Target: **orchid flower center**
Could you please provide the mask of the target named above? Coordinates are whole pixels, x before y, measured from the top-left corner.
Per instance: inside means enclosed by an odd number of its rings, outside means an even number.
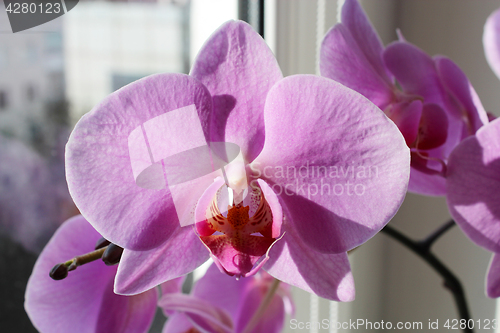
[[[447,142],[448,136],[448,117],[442,107],[436,104],[428,103],[420,96],[404,93],[399,87],[395,88],[392,100],[389,105],[384,107],[384,113],[397,125],[404,137],[407,144],[411,151],[411,166],[415,169],[427,174],[435,174],[444,175],[446,172],[446,163],[440,155],[440,153],[433,150],[442,146]]]
[[[249,221],[249,206],[244,207],[242,206],[235,206],[231,207],[228,207],[228,210],[227,219],[234,231],[243,229],[243,227],[247,225]]]
[[[208,188],[204,195],[210,195],[211,199],[208,206],[196,208],[204,214],[204,219],[196,224],[196,228],[201,240],[208,249],[219,269],[227,274],[246,277],[255,274],[267,259],[267,252],[280,236],[280,225],[273,228],[274,216],[271,208],[262,189],[257,187],[248,187],[248,194],[244,197],[244,191],[239,192],[229,189],[228,196],[224,196],[227,187],[219,182]],[[221,212],[220,207],[227,207],[227,211]]]
[[[262,235],[268,231],[272,223],[272,212],[263,194],[261,193],[256,195],[258,197],[259,203],[254,213],[250,217],[250,206],[243,206],[243,202],[235,203],[236,200],[233,201],[233,205],[228,205],[227,216],[224,216],[220,211],[218,205],[218,197],[216,194],[214,197],[209,208],[207,209],[206,216],[209,226],[212,230],[220,232],[232,238],[239,239],[245,236],[259,233]],[[253,199],[254,203],[257,200]]]

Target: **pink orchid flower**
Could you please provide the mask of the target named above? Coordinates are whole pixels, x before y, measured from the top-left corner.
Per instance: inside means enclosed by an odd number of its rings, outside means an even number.
[[[483,45],[485,53],[486,58],[489,64],[496,76],[500,79],[500,9],[498,9],[490,15],[487,20],[484,28],[483,37]]]
[[[447,201],[451,215],[467,236],[478,245],[494,253],[488,271],[486,281],[486,294],[490,297],[495,298],[500,297],[500,229],[500,172],[500,120],[496,119],[477,131],[476,135],[465,140],[455,148],[450,156],[447,177],[447,186],[448,190]],[[488,18],[484,28],[483,41],[486,57],[495,74],[500,78],[500,10],[496,10]]]
[[[246,279],[237,280],[226,275],[221,275],[219,269],[213,264],[195,285],[191,295],[168,292],[164,293],[158,304],[163,308],[168,319],[162,333],[207,332],[218,332],[239,333],[243,332],[252,333],[262,332],[275,333],[283,331],[286,309],[289,313],[293,308],[288,285],[281,283],[269,302],[265,312],[256,321],[252,328],[247,328],[259,307],[264,300],[274,280],[271,276],[262,271],[251,277]]]
[[[309,75],[301,75],[283,78],[276,60],[262,38],[247,23],[230,21],[212,35],[200,52],[190,74],[158,74],[137,81],[112,94],[79,121],[71,135],[66,150],[67,179],[71,195],[82,214],[105,238],[125,249],[117,273],[114,291],[120,294],[136,294],[194,270],[211,256],[222,272],[237,276],[250,276],[262,268],[277,279],[329,299],[347,301],[354,299],[354,284],[346,252],[371,238],[393,217],[404,197],[409,176],[409,151],[397,127],[372,103],[358,93],[331,80]],[[228,169],[226,177],[214,169],[182,184],[167,171],[179,166],[197,170],[196,155],[187,162],[176,157],[189,147],[191,153],[215,142],[234,144],[241,148],[239,168]],[[226,183],[234,192],[233,203],[218,198]],[[242,202],[237,187],[243,185],[249,193]],[[169,133],[175,133],[174,139],[165,140]]]
[[[476,135],[468,138],[455,148],[450,156],[448,169],[447,182],[448,193],[447,200],[451,215],[467,236],[478,245],[494,253],[488,272],[486,282],[486,292],[489,297],[500,297],[500,291],[500,168],[500,119],[496,119],[479,130]]]
[[[106,266],[101,260],[83,265],[60,281],[55,281],[47,274],[54,265],[93,250],[95,244],[101,237],[82,216],[76,216],[63,224],[49,242],[38,259],[27,286],[25,308],[35,327],[42,333],[83,332],[106,332],[139,333],[148,332],[156,312],[158,294],[155,288],[138,295],[130,296],[117,295],[113,291],[113,281],[117,270],[117,266]],[[214,332],[225,329],[231,332],[241,332],[248,324],[267,293],[274,279],[264,272],[240,281],[221,274],[216,266],[212,265],[204,276],[195,284],[192,297],[181,293],[184,277],[176,278],[160,285],[162,296],[159,302],[169,318],[163,332],[185,332],[192,328],[198,328],[203,331]],[[263,316],[258,319],[251,332],[280,332],[284,325],[285,313],[285,305],[293,309],[288,285],[281,284],[272,298]]]
[[[411,170],[409,191],[427,195],[446,195],[445,179],[446,167],[449,154],[460,141],[473,134],[482,126],[488,122],[488,117],[468,79],[458,66],[448,58],[441,56],[430,57],[417,47],[405,41],[400,33],[400,41],[393,42],[384,48],[379,37],[363,11],[357,0],[346,0],[342,9],[341,23],[334,26],[326,35],[322,43],[320,63],[321,75],[337,81],[359,92],[378,106],[396,123],[411,150]]]
[[[124,333],[144,333],[148,331],[156,312],[158,295],[154,289],[132,296],[126,296],[118,295],[113,292],[113,285],[117,266],[107,266],[101,261],[93,262],[82,266],[67,276],[64,280],[56,281],[49,277],[49,273],[56,264],[94,250],[94,246],[101,236],[82,216],[76,216],[63,223],[53,236],[38,258],[27,286],[25,298],[25,309],[33,324],[42,333],[62,333],[68,332],[91,333],[119,332]]]

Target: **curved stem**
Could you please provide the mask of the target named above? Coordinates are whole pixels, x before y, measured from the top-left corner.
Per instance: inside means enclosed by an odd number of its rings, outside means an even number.
[[[395,229],[388,225],[380,231],[390,236],[411,250],[429,264],[444,280],[444,284],[453,296],[461,319],[465,319],[467,321],[471,318],[462,284],[456,276],[430,251],[430,245],[446,231],[451,227],[449,222],[423,241],[414,241]],[[468,332],[472,333],[473,329],[465,328],[463,332]]]
[[[68,265],[68,270],[70,271],[74,270],[79,266],[89,263],[96,260],[101,259],[103,254],[108,247],[109,246],[106,246],[99,249],[83,255],[78,256],[64,263],[67,267]]]
[[[428,236],[428,237],[418,243],[423,247],[424,247],[429,251],[434,242],[450,229],[454,226],[456,225],[455,220],[451,219],[436,230]]]

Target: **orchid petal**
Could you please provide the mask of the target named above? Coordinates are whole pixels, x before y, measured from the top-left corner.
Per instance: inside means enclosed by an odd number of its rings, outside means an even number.
[[[274,86],[268,96],[265,113],[266,125],[266,141],[263,151],[250,167],[266,181],[281,199],[284,213],[300,234],[305,243],[317,251],[327,253],[342,253],[363,243],[380,230],[393,216],[401,204],[406,191],[409,174],[409,151],[399,130],[376,106],[359,94],[331,80],[315,76],[301,75],[285,78]],[[358,184],[358,196],[354,192],[354,184]],[[336,170],[336,175],[331,173]]]
[[[171,293],[178,293],[182,292],[182,286],[184,282],[185,278],[185,276],[181,276],[181,277],[176,278],[165,282],[160,285],[161,293],[163,295]]]
[[[498,253],[494,253],[491,259],[488,270],[486,281],[486,292],[487,296],[492,298],[496,298],[500,297],[500,256]]]
[[[216,307],[227,311],[231,316],[236,324],[236,332],[242,332],[242,330],[253,316],[256,310],[263,300],[269,286],[274,279],[262,270],[258,276],[238,280],[225,274],[221,274],[216,265],[211,265],[204,276],[196,283],[192,294],[198,299],[205,300],[209,302]],[[284,321],[284,305],[282,297],[277,293],[266,311],[266,312],[252,332],[279,332],[283,325]]]
[[[466,76],[463,72],[454,62],[447,58],[443,57],[436,57],[435,60],[438,72],[445,87],[449,90],[450,94],[455,100],[456,108],[458,108],[458,115],[464,124],[467,136],[473,134],[481,127],[489,122],[487,114],[482,105],[474,89]]]
[[[239,311],[242,302],[242,298],[252,282],[254,278],[253,277],[237,279],[221,272],[216,265],[211,265],[205,274],[194,286],[192,294],[197,298],[210,302],[214,306],[227,311],[234,319]]]
[[[322,43],[320,55],[320,67],[321,75],[335,80],[359,92],[381,108],[385,108],[394,97],[392,79],[392,75],[385,69],[382,58],[383,47],[382,42],[357,1],[353,0],[347,0],[342,7],[342,13],[341,22],[328,31]]]
[[[483,39],[483,44],[485,52],[486,58],[490,66],[499,79],[500,77],[500,9],[498,9],[489,16],[487,20],[484,28]]]
[[[207,41],[197,57],[190,74],[204,84],[213,96],[214,111],[212,116],[211,141],[223,141],[236,143],[241,147],[245,159],[250,162],[258,155],[264,143],[264,120],[263,113],[266,96],[269,90],[282,76],[280,69],[274,56],[265,42],[254,30],[250,25],[241,21],[229,21],[220,27]]]
[[[418,134],[419,125],[422,113],[422,102],[419,100],[415,100],[411,102],[394,103],[387,108],[386,107],[385,112],[388,117],[393,120],[402,134],[405,139],[407,145],[412,146],[417,138]]]
[[[247,333],[257,333],[261,332],[272,333],[277,333],[282,332],[285,320],[285,308],[283,300],[279,295],[275,294],[272,299],[261,318],[252,330]],[[242,301],[242,304],[237,321],[236,332],[242,332],[251,320],[267,294],[268,289],[257,286],[250,289]]]
[[[135,165],[141,164],[140,170],[151,164],[159,167],[159,175],[164,182],[159,161],[151,152],[152,146],[148,145],[144,133],[144,122],[186,106],[194,105],[200,117],[203,130],[208,131],[208,117],[212,107],[211,96],[203,85],[189,76],[180,74],[158,74],[137,81],[113,93],[80,120],[71,135],[66,148],[66,174],[70,192],[78,208],[89,221],[106,239],[125,248],[133,250],[149,250],[162,244],[171,236],[178,226],[179,222],[170,192],[164,188],[158,190],[141,188],[136,184],[129,147],[130,138],[137,156],[133,156]],[[186,142],[171,142],[167,143],[152,141],[155,146],[163,144],[174,149],[180,144],[185,146]]]
[[[189,330],[193,328],[193,324],[191,322],[186,316],[184,313],[176,313],[173,315],[168,317],[167,321],[163,328],[162,333],[185,333],[189,332]]]
[[[461,142],[450,155],[446,180],[447,190],[447,201],[451,215],[469,238],[477,244],[493,252],[500,252],[500,230],[499,226],[500,220],[500,194],[498,190],[500,186],[500,119],[497,119],[478,130],[475,136],[470,137]]]
[[[381,63],[381,53],[374,57],[373,52],[364,53],[363,46],[356,41],[351,32],[344,24],[338,24],[328,31],[322,43],[320,57],[320,71],[322,76],[330,78],[347,86],[348,87],[357,91],[372,101],[381,108],[385,108],[390,103],[393,98],[392,85]]]
[[[158,295],[155,289],[150,290],[138,295],[130,296],[124,296],[118,295],[113,292],[113,280],[109,280],[107,284],[102,298],[99,317],[96,326],[96,333],[104,333],[115,332],[119,333],[132,332],[148,332],[156,313]]]
[[[186,276],[182,276],[171,280],[169,280],[159,285],[161,291],[161,295],[171,294],[176,293],[181,293],[182,291],[182,286],[185,280]],[[165,311],[165,316],[170,317],[176,312],[172,311]]]
[[[157,297],[156,292],[152,290],[138,296],[128,297],[113,294],[112,285],[116,270],[116,266],[106,266],[101,261],[89,263],[78,268],[61,281],[55,281],[50,278],[48,273],[55,264],[64,262],[73,257],[92,251],[97,240],[101,237],[82,216],[77,216],[64,223],[53,236],[39,257],[29,281],[26,292],[25,308],[35,327],[42,332],[66,332],[73,327],[77,327],[79,332],[86,333],[109,332],[134,333],[147,332],[155,314]]]
[[[383,48],[383,44],[362,8],[357,0],[346,0],[342,6],[341,19],[342,24],[346,26],[349,30],[364,54],[378,74],[390,83],[391,74],[385,69],[382,58]]]
[[[416,162],[412,153],[412,167],[408,189],[409,192],[417,193],[419,194],[431,196],[442,196],[446,195],[446,181],[442,174],[441,170],[437,170],[437,168],[435,172],[428,173],[435,169],[428,166],[429,161],[421,158]],[[419,170],[416,163],[422,163],[422,164],[426,170]]]
[[[424,149],[422,150],[432,149],[441,146],[446,142],[448,131],[448,118],[445,112],[438,104],[424,104],[421,115],[417,145],[417,149]]]
[[[132,295],[140,293],[164,282],[186,274],[192,271],[206,261],[209,257],[208,252],[201,242],[191,226],[186,227],[179,227],[168,241],[157,249],[146,251],[133,251],[125,249],[122,256],[115,281],[115,292],[119,294],[128,295]]]
[[[384,63],[394,76],[403,89],[405,93],[417,95],[423,97],[425,103],[431,103],[443,106],[444,104],[443,98],[444,92],[433,59],[424,52],[412,44],[397,41],[392,43],[387,46],[383,54]]]
[[[165,310],[172,310],[184,313],[194,325],[205,331],[227,332],[232,333],[233,321],[227,312],[212,305],[210,302],[196,298],[192,296],[181,294],[168,294],[163,296],[157,304]]]
[[[160,300],[159,304],[164,310],[177,311],[167,322],[164,332],[171,333],[184,333],[192,329],[197,329],[201,332],[242,332],[263,300],[274,279],[268,274],[262,271],[256,276],[238,280],[220,272],[215,265],[211,265],[203,276],[195,285],[191,296],[176,294],[168,294]],[[252,332],[279,332],[284,322],[285,307],[283,298],[289,297],[288,285],[282,284],[270,304]],[[175,328],[179,325],[183,330]]]
[[[286,231],[283,239],[279,242],[271,249],[270,260],[265,264],[264,269],[277,279],[289,284],[300,288],[306,291],[331,300],[348,302],[354,300],[355,293],[354,282],[349,263],[346,253],[336,254],[325,254],[317,252],[304,242],[294,229],[289,226]]]

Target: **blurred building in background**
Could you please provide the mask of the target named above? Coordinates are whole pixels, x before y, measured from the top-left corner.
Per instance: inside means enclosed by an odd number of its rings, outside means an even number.
[[[66,89],[72,122],[76,121],[109,94],[125,85],[143,77],[156,73],[171,72],[187,73],[189,69],[189,3],[174,1],[145,2],[115,2],[91,1],[79,3],[78,8],[64,16],[64,40]]]
[[[67,189],[64,176],[64,159],[63,148],[69,133],[69,127],[66,103],[64,75],[63,30],[62,20],[54,20],[24,32],[12,34],[5,11],[0,13],[0,234],[6,234],[29,250],[36,253],[41,250],[54,231],[63,220],[76,213]]]
[[[64,102],[65,98],[64,77],[64,64],[62,36],[62,20],[55,20],[38,27],[32,29],[28,32],[15,34],[5,32],[10,31],[6,14],[2,13],[0,24],[0,30],[5,33],[0,34],[0,133],[6,136],[16,138],[36,147],[44,153],[48,153],[44,144],[52,145],[56,138],[53,127],[54,121],[60,123],[61,119],[55,121],[54,117],[59,116],[64,117]]]
[[[69,195],[65,179],[64,162],[64,146],[75,122],[101,100],[115,90],[144,76],[164,72],[189,72],[189,17],[190,1],[80,1],[77,7],[61,17],[31,29],[13,34],[3,4],[0,4],[0,290],[5,299],[0,304],[0,324],[2,332],[35,332],[23,308],[24,290],[36,257],[61,222],[78,213]],[[160,333],[163,320],[160,316],[160,321],[151,331]]]
[[[61,20],[57,19],[26,31],[13,34],[11,30],[5,10],[0,10],[0,289],[5,298],[0,304],[0,320],[2,331],[23,332],[35,332],[25,313],[23,307],[25,285],[33,266],[36,257],[61,222],[77,213],[69,195],[64,176],[64,146],[69,133],[69,127],[64,78],[63,27]]]

